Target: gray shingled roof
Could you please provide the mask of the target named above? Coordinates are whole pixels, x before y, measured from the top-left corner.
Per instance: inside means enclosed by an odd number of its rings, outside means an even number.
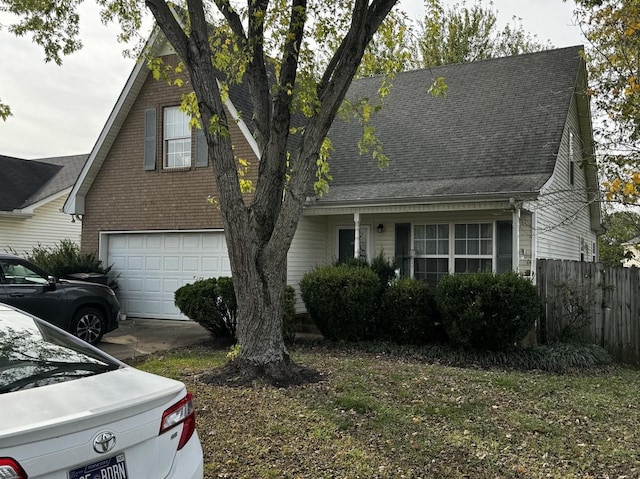
[[[427,200],[445,196],[503,196],[537,192],[552,174],[580,66],[580,46],[543,52],[401,73],[395,77],[390,95],[384,101],[385,107],[374,116],[373,123],[386,155],[390,158],[390,167],[380,170],[371,155],[359,155],[356,145],[363,132],[357,121],[336,120],[329,134],[335,148],[330,161],[332,180],[328,194],[317,200],[316,204],[395,200],[406,201]],[[349,98],[367,97],[375,101],[381,78],[355,80],[349,92]],[[443,76],[448,87],[446,97],[431,97],[428,90],[434,78]]]
[[[11,211],[25,208],[72,186],[76,180],[88,155],[79,155],[28,160],[0,155],[0,200],[0,211]]]

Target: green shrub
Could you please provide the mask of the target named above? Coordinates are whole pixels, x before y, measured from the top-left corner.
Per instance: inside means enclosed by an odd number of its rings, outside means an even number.
[[[396,265],[395,260],[389,261],[385,258],[384,254],[385,253],[381,251],[371,262],[370,267],[379,278],[381,284],[385,289],[396,277]]]
[[[301,294],[307,310],[309,314],[322,334],[328,339],[336,340],[355,341],[365,339],[372,318],[376,309],[380,288],[378,276],[369,268],[344,265],[320,267],[305,274],[300,282]]]
[[[416,279],[404,278],[398,280],[387,287],[382,296],[379,318],[383,338],[401,344],[423,344],[435,339],[435,324],[436,316],[434,296],[427,283]]]
[[[27,259],[52,275],[59,278],[68,278],[70,274],[79,273],[96,273],[106,275],[111,271],[112,266],[105,267],[100,259],[99,261],[96,253],[82,253],[78,244],[69,239],[63,239],[52,247],[42,246],[40,245],[33,248],[31,254],[27,254]],[[108,284],[115,290],[117,289],[117,280],[111,279]]]
[[[512,272],[498,275],[488,273],[475,273],[451,275],[442,278],[438,284],[436,292],[437,305],[447,334],[453,343],[466,347],[493,350],[507,350],[523,339],[533,326],[541,311],[541,304],[535,286],[528,280]]]
[[[184,315],[197,322],[211,332],[214,337],[221,339],[237,340],[236,334],[237,318],[237,306],[232,277],[219,277],[200,280],[182,287],[175,291],[175,304]],[[295,291],[291,286],[285,285],[283,320],[283,335],[285,340],[290,340],[294,338],[296,325],[295,310]]]
[[[175,304],[183,314],[209,330],[215,338],[235,340],[236,336],[237,315],[237,305],[231,278],[224,277],[199,280],[181,287],[175,293]]]

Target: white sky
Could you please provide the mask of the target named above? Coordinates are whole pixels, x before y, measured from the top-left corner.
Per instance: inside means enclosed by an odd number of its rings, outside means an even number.
[[[135,62],[122,56],[123,45],[116,42],[117,26],[107,28],[100,23],[93,2],[89,3],[81,8],[90,14],[82,15],[81,36],[84,46],[81,51],[63,59],[63,65],[45,64],[43,51],[27,37],[17,38],[11,35],[3,28],[0,32],[0,56],[3,60],[3,66],[0,70],[0,102],[10,105],[13,115],[5,122],[0,121],[0,154],[22,158],[34,158],[89,153],[98,137]],[[572,13],[575,6],[572,0],[493,0],[494,8],[498,13],[500,27],[513,22],[513,16],[520,18],[524,30],[537,36],[539,42],[548,40],[556,47],[565,47],[584,43],[580,30],[574,23]],[[422,0],[401,0],[401,7],[417,19],[423,13]],[[444,0],[444,4],[451,5],[459,2],[455,0]],[[6,23],[8,17],[0,15],[0,24]]]

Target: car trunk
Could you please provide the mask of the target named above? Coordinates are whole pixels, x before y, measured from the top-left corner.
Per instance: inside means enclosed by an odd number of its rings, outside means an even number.
[[[41,388],[36,388],[0,395],[0,447],[1,455],[18,461],[31,479],[41,478],[54,479],[93,479],[93,475],[79,472],[83,466],[109,460],[113,467],[106,477],[116,479],[165,477],[171,468],[175,456],[182,425],[159,435],[161,418],[164,411],[185,396],[186,392],[183,385],[176,381],[152,375],[128,367],[86,378],[78,379]],[[115,435],[115,445],[108,452],[100,453],[93,448],[97,438],[102,432]]]

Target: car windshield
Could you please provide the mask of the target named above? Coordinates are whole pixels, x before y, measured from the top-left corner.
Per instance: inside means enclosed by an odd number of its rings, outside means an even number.
[[[123,365],[98,353],[78,340],[46,323],[16,311],[3,308],[0,312],[0,394],[19,390],[32,388],[94,375],[117,369]]]

